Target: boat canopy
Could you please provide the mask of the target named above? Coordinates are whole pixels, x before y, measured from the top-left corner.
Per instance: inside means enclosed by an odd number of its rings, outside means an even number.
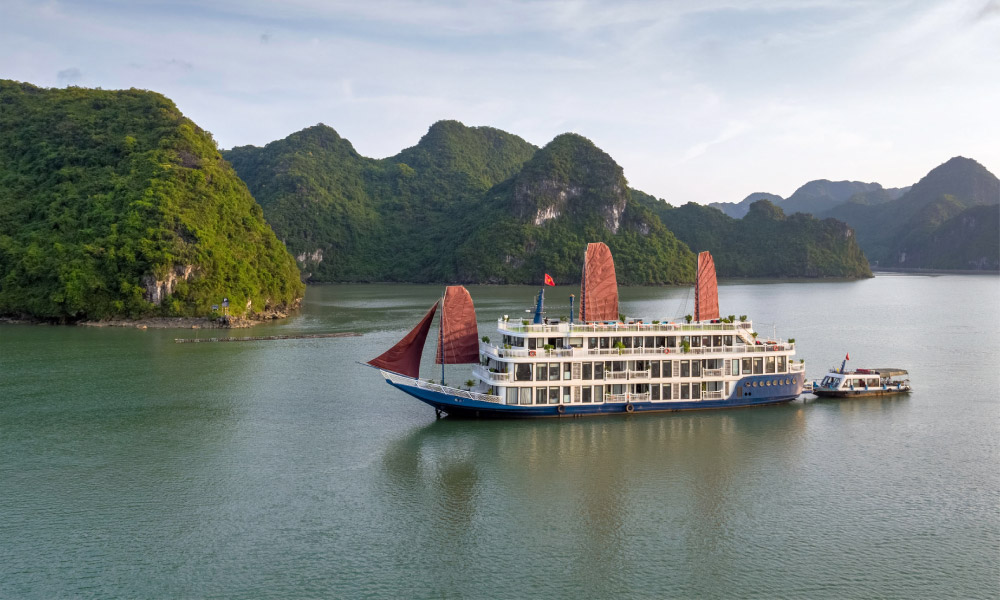
[[[441,301],[437,301],[428,311],[417,326],[391,348],[384,353],[368,362],[372,366],[410,377],[419,378],[419,368],[422,351],[435,313]]]
[[[468,291],[462,286],[447,286],[443,300],[436,359],[436,364],[462,364],[479,362],[479,338],[475,311],[472,299]]]
[[[606,244],[598,242],[588,244],[584,262],[581,286],[580,317],[582,322],[605,321],[616,321],[619,316],[618,293],[614,261],[610,250]]]
[[[909,374],[907,370],[896,368],[877,368],[870,370],[884,377],[895,377]]]
[[[716,272],[713,258],[707,250],[698,254],[695,302],[695,310],[694,321],[701,321],[719,319],[718,292]]]

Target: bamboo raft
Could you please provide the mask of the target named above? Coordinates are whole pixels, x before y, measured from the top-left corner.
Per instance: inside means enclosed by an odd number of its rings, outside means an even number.
[[[276,340],[299,339],[333,338],[346,337],[359,337],[361,334],[354,332],[340,332],[336,333],[304,334],[262,336],[238,337],[189,338],[175,338],[175,343],[191,343],[214,342],[238,342],[253,341]]]

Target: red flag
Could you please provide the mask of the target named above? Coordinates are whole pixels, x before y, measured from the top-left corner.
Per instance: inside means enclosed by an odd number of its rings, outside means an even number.
[[[544,276],[544,284],[550,286],[555,286],[555,283],[553,279],[550,275],[546,274]]]
[[[847,353],[845,357],[845,360],[850,360],[849,353]]]

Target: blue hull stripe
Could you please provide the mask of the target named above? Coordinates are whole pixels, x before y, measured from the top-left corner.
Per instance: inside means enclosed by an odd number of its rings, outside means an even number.
[[[795,400],[801,393],[803,378],[799,374],[790,385],[778,385],[771,387],[747,387],[743,384],[757,380],[773,380],[777,376],[752,376],[740,380],[734,392],[728,399],[714,400],[651,401],[627,403],[578,403],[558,405],[511,405],[486,402],[403,384],[398,384],[386,379],[387,383],[449,415],[482,418],[524,418],[580,416],[610,414],[668,412],[761,406],[785,403]]]

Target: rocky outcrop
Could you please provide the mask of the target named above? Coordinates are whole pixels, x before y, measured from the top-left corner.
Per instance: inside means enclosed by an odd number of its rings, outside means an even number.
[[[143,277],[142,284],[145,290],[144,295],[145,299],[158,307],[166,298],[172,294],[179,280],[187,281],[197,270],[194,265],[177,265],[170,269],[162,279],[158,279],[155,275],[149,274]]]

